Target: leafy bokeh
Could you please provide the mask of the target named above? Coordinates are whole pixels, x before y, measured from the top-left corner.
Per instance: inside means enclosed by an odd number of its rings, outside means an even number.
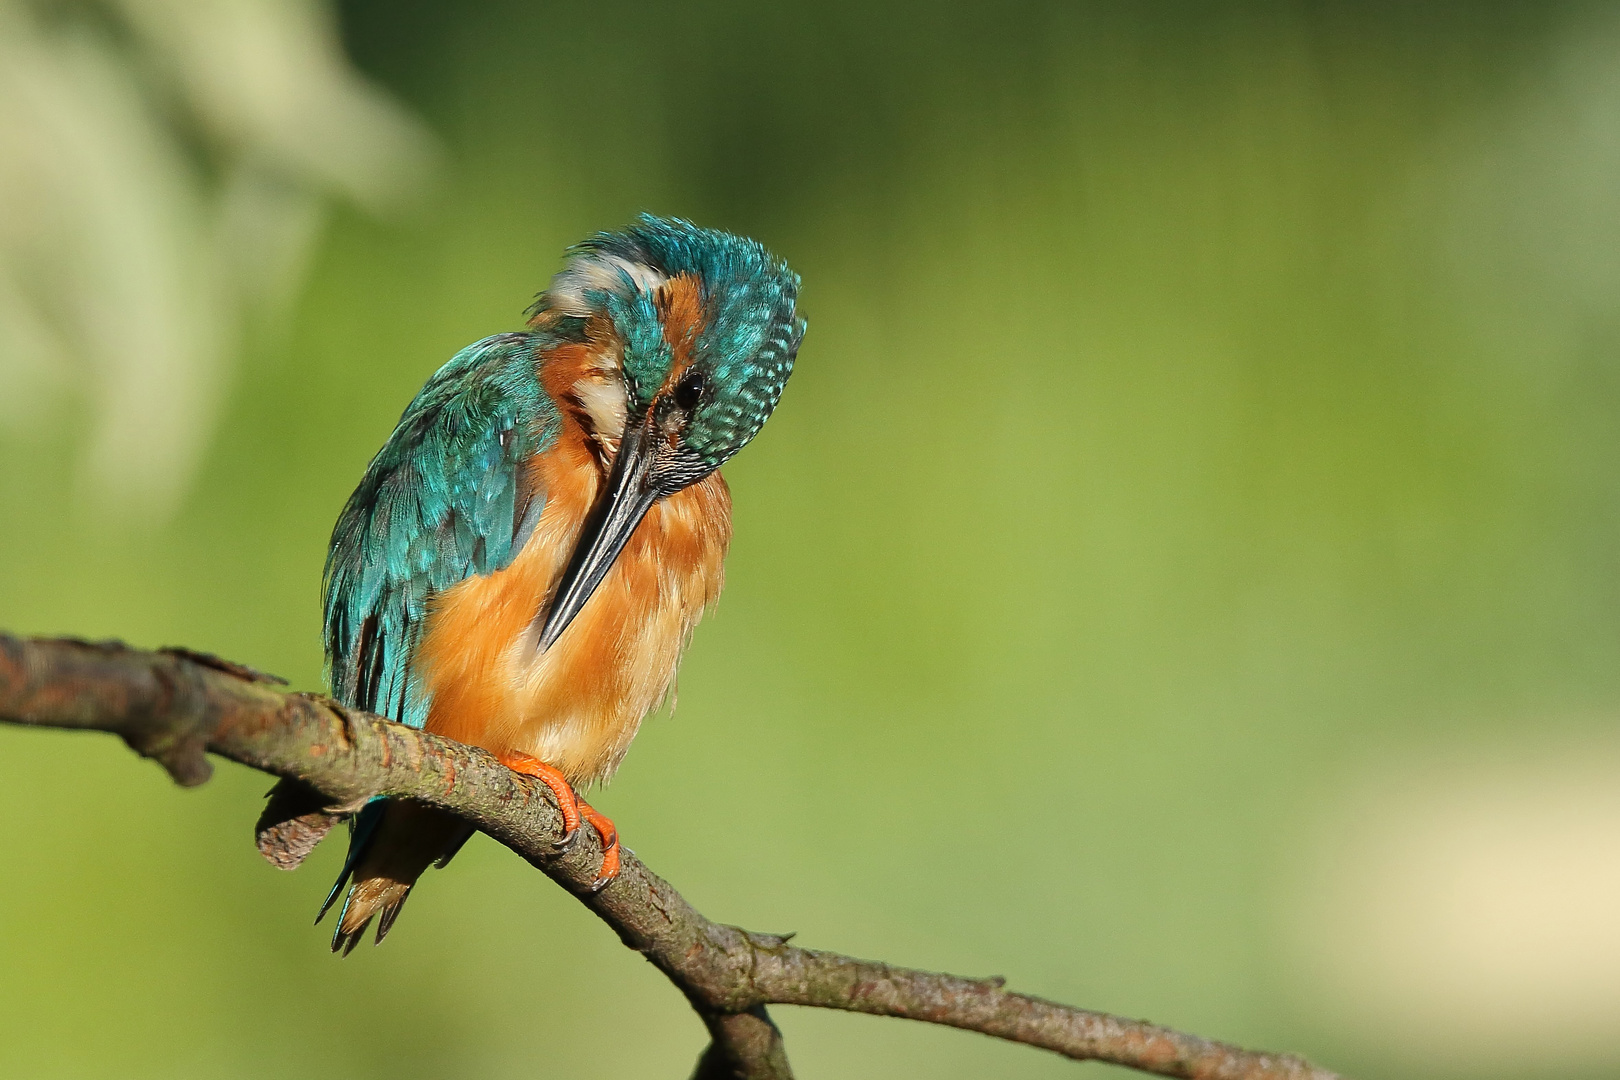
[[[1247,1043],[1297,1050],[1355,1076],[1620,1077],[1613,937],[1558,938],[1588,906],[1620,901],[1620,816],[1580,792],[1620,786],[1617,549],[1620,515],[1620,10],[1579,4],[1127,4],[533,5],[349,3],[342,25],[355,61],[417,110],[446,145],[445,175],[429,208],[391,223],[339,216],[289,326],[256,337],[200,480],[176,520],[156,530],[107,518],[73,482],[80,416],[62,412],[49,438],[0,442],[0,624],[18,631],[188,644],[319,686],[317,587],[330,520],[416,386],[462,344],[514,325],[568,243],[650,208],[759,237],[801,272],[810,330],[781,409],[757,442],[726,469],[738,509],[727,591],[683,666],[677,715],[649,723],[602,805],[633,848],[710,916],[897,963],[1006,977],[1015,988]],[[426,879],[386,946],[335,962],[309,920],[342,854],[331,844],[294,876],[271,871],[247,842],[266,778],[226,764],[205,789],[180,792],[110,739],[0,730],[0,1073],[21,1078],[684,1076],[704,1040],[682,999],[573,901],[487,839]],[[1591,843],[1548,865],[1487,859],[1504,887],[1592,866],[1579,896],[1538,892],[1458,947],[1459,998],[1430,954],[1396,949],[1357,913],[1382,896],[1399,916],[1455,886],[1457,911],[1496,911],[1495,877],[1379,878],[1378,838],[1414,834],[1413,808],[1479,789],[1454,850],[1493,830],[1493,791],[1562,792],[1579,765],[1594,776],[1527,846],[1555,851],[1569,821],[1592,822]],[[977,1037],[900,1022],[777,1009],[804,1077],[1034,1077],[1105,1072]],[[1528,940],[1597,1012],[1584,1028],[1474,1031],[1469,993],[1498,977],[1508,1016],[1541,999],[1506,957]]]

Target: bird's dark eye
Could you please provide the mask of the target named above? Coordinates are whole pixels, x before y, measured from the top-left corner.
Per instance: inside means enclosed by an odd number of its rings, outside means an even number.
[[[680,378],[673,389],[674,400],[681,408],[689,411],[695,408],[701,399],[706,389],[706,380],[702,372],[694,368],[690,368]]]

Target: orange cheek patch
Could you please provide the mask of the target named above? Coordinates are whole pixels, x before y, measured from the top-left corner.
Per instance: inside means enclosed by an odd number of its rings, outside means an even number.
[[[693,274],[683,273],[672,278],[658,291],[657,303],[664,336],[672,351],[673,359],[670,372],[660,392],[666,392],[692,362],[695,343],[704,326],[702,289],[698,279]]]

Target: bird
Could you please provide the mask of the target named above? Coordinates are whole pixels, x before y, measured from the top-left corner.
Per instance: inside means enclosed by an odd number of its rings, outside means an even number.
[[[453,356],[417,393],[347,501],[333,529],[324,575],[324,640],[331,691],[337,701],[489,751],[508,767],[549,787],[564,818],[564,848],[584,823],[598,834],[604,854],[592,888],[612,883],[622,864],[616,826],[578,793],[612,778],[644,718],[667,698],[692,629],[720,594],[731,531],[731,494],[718,469],[756,436],[779,402],[807,326],[796,307],[800,278],[755,240],[645,213],[620,231],[600,232],[567,250],[561,269],[527,311],[526,329],[486,337]],[[380,945],[424,870],[447,864],[473,830],[446,812],[404,800],[374,798],[351,816],[349,854],[316,922],[343,896],[331,948],[348,956],[375,918]]]

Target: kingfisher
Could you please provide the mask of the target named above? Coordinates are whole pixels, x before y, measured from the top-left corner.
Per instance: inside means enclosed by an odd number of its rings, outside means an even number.
[[[585,822],[599,835],[604,854],[593,888],[605,887],[620,871],[616,826],[578,793],[613,776],[644,718],[671,693],[680,658],[697,622],[720,593],[731,530],[729,490],[718,469],[758,433],[779,402],[807,324],[795,309],[800,279],[759,242],[645,213],[623,231],[600,233],[568,250],[564,264],[527,312],[527,330],[485,337],[452,357],[418,392],[343,509],[332,534],[324,577],[324,639],[331,689],[337,701],[492,752],[503,764],[550,787],[564,819],[564,847]],[[346,891],[331,947],[347,956],[375,918],[380,944],[425,868],[446,864],[473,831],[452,815],[414,802],[376,798],[351,818],[349,855],[319,917]]]

